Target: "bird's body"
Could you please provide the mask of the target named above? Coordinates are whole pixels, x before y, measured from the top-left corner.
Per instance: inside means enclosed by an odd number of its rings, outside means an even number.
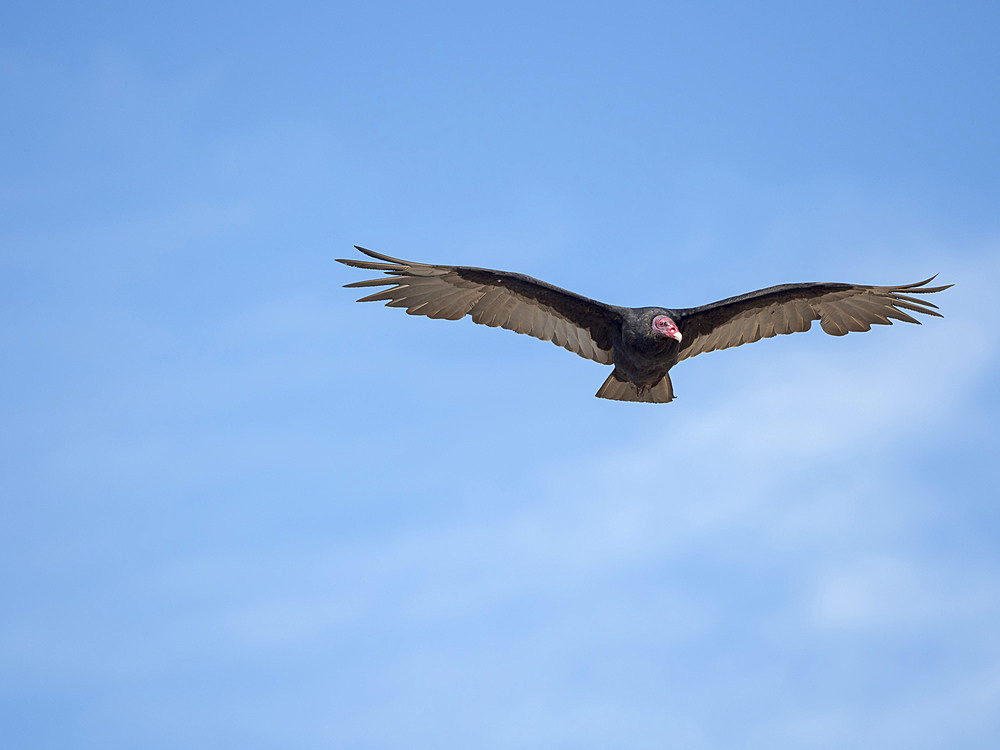
[[[657,308],[623,309],[623,322],[620,336],[616,336],[614,349],[616,370],[627,380],[640,384],[650,386],[659,381],[676,362],[681,343],[673,338],[658,336],[651,333],[651,322],[657,315],[665,315],[672,318],[671,311]]]
[[[657,316],[671,317],[671,311],[660,308],[621,308],[621,330],[615,332],[613,352],[615,368],[605,386],[612,388],[616,383],[633,384],[637,389],[637,393],[645,394],[665,380],[664,387],[670,388],[668,372],[677,361],[681,342],[673,338],[653,334],[652,321]],[[628,392],[630,388],[619,386],[618,390]],[[606,393],[603,397],[611,397]]]
[[[891,324],[891,319],[920,323],[904,310],[941,317],[934,304],[909,295],[939,292],[949,287],[926,287],[931,280],[895,287],[826,283],[788,284],[764,289],[695,308],[675,309],[651,307],[625,308],[599,302],[521,274],[470,267],[411,263],[358,247],[359,251],[379,261],[339,259],[342,263],[359,268],[384,271],[387,277],[351,283],[347,287],[388,287],[358,301],[386,301],[387,306],[404,307],[408,313],[456,320],[468,314],[475,323],[503,327],[557,344],[581,356],[615,368],[595,395],[607,399],[664,403],[674,399],[669,370],[680,361],[704,352],[732,347],[777,335],[809,330],[813,320],[820,320],[823,330],[837,336],[870,329],[872,324]]]

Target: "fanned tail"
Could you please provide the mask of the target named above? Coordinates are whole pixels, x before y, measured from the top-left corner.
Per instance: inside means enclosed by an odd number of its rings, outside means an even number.
[[[674,396],[669,375],[664,375],[660,381],[652,386],[644,387],[628,381],[618,380],[613,371],[596,394],[596,397],[614,400],[653,403],[667,403],[673,400]]]

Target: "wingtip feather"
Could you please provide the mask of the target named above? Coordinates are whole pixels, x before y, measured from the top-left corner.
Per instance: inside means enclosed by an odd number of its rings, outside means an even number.
[[[401,269],[399,264],[381,263],[371,262],[373,261],[342,259],[341,262],[348,266],[370,270],[381,270],[389,272],[399,272]]]
[[[909,284],[900,286],[895,288],[902,289],[911,289],[924,286],[934,280],[939,274],[934,274],[934,275],[924,280]]]
[[[391,275],[387,277],[364,280],[350,283],[343,285],[346,288],[351,288],[377,286],[385,286],[399,283],[404,277]]]
[[[396,258],[359,246],[355,245],[355,249],[370,257],[380,260],[392,263],[406,265],[412,265],[407,261]]]
[[[927,287],[926,285],[936,279],[939,274],[934,275],[922,281],[896,287],[895,289],[901,291],[907,290],[910,293],[921,293],[919,294],[936,293],[945,290],[954,286],[954,284],[950,284],[936,287]]]

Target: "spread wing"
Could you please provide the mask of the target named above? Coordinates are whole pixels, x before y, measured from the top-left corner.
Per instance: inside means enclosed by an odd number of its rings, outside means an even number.
[[[699,307],[679,310],[675,319],[683,335],[679,361],[705,352],[733,347],[770,337],[808,330],[814,320],[820,320],[823,331],[838,337],[852,331],[868,331],[872,324],[891,325],[892,319],[919,324],[907,311],[942,317],[933,303],[910,295],[941,292],[951,286],[927,287],[931,279],[903,286],[867,286],[836,283],[809,283],[781,285],[753,292]]]
[[[504,328],[552,342],[583,357],[604,364],[612,364],[614,332],[621,324],[620,315],[615,308],[520,274],[479,268],[414,263],[390,257],[356,246],[359,251],[382,262],[338,258],[341,263],[358,268],[385,271],[386,277],[345,284],[347,288],[389,286],[357,301],[386,301],[386,306],[406,308],[407,313],[454,320],[469,315],[475,323]]]

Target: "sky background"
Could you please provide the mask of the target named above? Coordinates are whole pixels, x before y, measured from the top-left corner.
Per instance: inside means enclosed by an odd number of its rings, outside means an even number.
[[[1000,7],[995,3],[169,3],[6,3],[0,14],[0,384],[0,733],[7,748],[574,748],[994,748],[1000,746],[1000,375],[994,301],[1000,277]],[[366,275],[333,262],[356,244],[408,259],[516,270],[614,304],[688,307],[777,283],[817,280],[899,285],[935,274],[955,288],[935,297],[947,317],[835,339],[816,330],[690,360],[671,372],[678,400],[664,407],[593,399],[608,371],[554,346],[498,329],[406,316],[339,287]]]

